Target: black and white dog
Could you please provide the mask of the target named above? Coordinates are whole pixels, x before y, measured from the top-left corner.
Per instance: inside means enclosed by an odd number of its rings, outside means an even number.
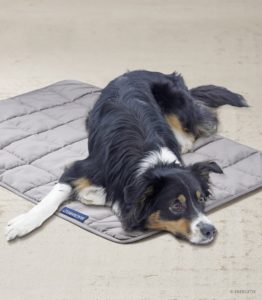
[[[59,206],[71,196],[88,205],[109,205],[119,217],[125,230],[144,229],[152,229],[168,231],[175,235],[195,244],[205,244],[210,242],[215,238],[216,229],[204,214],[204,205],[209,193],[209,172],[222,173],[220,167],[214,162],[200,162],[190,166],[185,166],[181,158],[181,152],[185,152],[190,150],[195,139],[201,136],[214,134],[217,130],[218,121],[214,108],[227,104],[240,107],[247,106],[243,97],[224,88],[211,85],[203,86],[189,90],[181,76],[175,73],[168,75],[156,72],[140,71],[135,71],[124,74],[112,81],[104,89],[86,121],[86,125],[89,132],[89,139],[88,144],[89,156],[85,159],[74,163],[64,172],[59,181],[45,198],[29,212],[9,221],[6,231],[6,239],[10,240],[27,234],[38,227],[56,211]]]

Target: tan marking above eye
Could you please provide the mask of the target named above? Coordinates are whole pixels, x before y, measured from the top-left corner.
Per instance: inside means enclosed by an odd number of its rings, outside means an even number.
[[[92,182],[88,179],[84,177],[80,177],[82,178],[79,178],[75,180],[72,182],[76,190],[79,191],[92,185]]]
[[[180,194],[177,198],[183,205],[186,201],[186,197],[182,194]]]
[[[147,222],[146,227],[150,229],[159,230],[164,230],[170,232],[174,234],[180,234],[186,237],[188,237],[190,233],[190,220],[183,218],[176,220],[165,220],[161,219],[160,215],[160,211],[158,211],[152,214],[151,214],[147,220]]]
[[[201,195],[201,192],[200,191],[196,191],[196,195],[197,199],[200,199]]]

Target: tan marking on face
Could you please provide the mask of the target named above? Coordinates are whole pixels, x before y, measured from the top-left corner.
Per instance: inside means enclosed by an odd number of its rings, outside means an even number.
[[[185,204],[186,201],[186,197],[182,194],[181,194],[176,198],[183,204]]]
[[[84,177],[80,177],[82,178],[79,178],[73,181],[73,184],[75,188],[77,191],[81,191],[83,189],[88,187],[92,185],[92,182],[88,179]]]
[[[190,231],[190,220],[186,219],[187,218],[182,218],[178,220],[172,220],[174,221],[169,220],[165,220],[161,219],[160,215],[160,211],[158,211],[150,215],[147,221],[146,227],[150,229],[158,230],[162,230],[170,232],[173,234],[180,234],[186,237],[189,237]]]
[[[201,196],[201,192],[200,191],[196,191],[196,196],[198,200],[199,200]]]

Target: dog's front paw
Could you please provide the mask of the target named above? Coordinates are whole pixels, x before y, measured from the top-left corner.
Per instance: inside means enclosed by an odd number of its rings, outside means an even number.
[[[181,153],[183,154],[187,153],[191,151],[193,147],[193,140],[187,139],[188,140],[184,140],[182,144],[181,142]]]
[[[173,131],[177,141],[180,146],[180,151],[183,155],[184,154],[191,151],[192,150],[195,139],[194,135],[190,133],[185,133],[187,132],[176,130],[178,129],[173,128]]]
[[[32,216],[32,214],[28,213],[20,215],[19,216],[9,221],[6,228],[5,232],[5,236],[7,241],[11,241],[17,237],[21,237],[29,233],[41,225],[35,216]]]

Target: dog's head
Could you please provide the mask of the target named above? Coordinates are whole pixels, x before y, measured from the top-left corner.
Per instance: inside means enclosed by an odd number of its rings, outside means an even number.
[[[201,162],[185,168],[175,167],[174,168],[162,167],[156,168],[148,171],[139,182],[126,188],[125,193],[126,212],[123,216],[123,223],[127,229],[144,228],[167,231],[194,244],[206,244],[211,242],[214,238],[216,233],[216,229],[204,214],[205,202],[209,195],[209,172],[222,173],[221,168],[214,162]]]

